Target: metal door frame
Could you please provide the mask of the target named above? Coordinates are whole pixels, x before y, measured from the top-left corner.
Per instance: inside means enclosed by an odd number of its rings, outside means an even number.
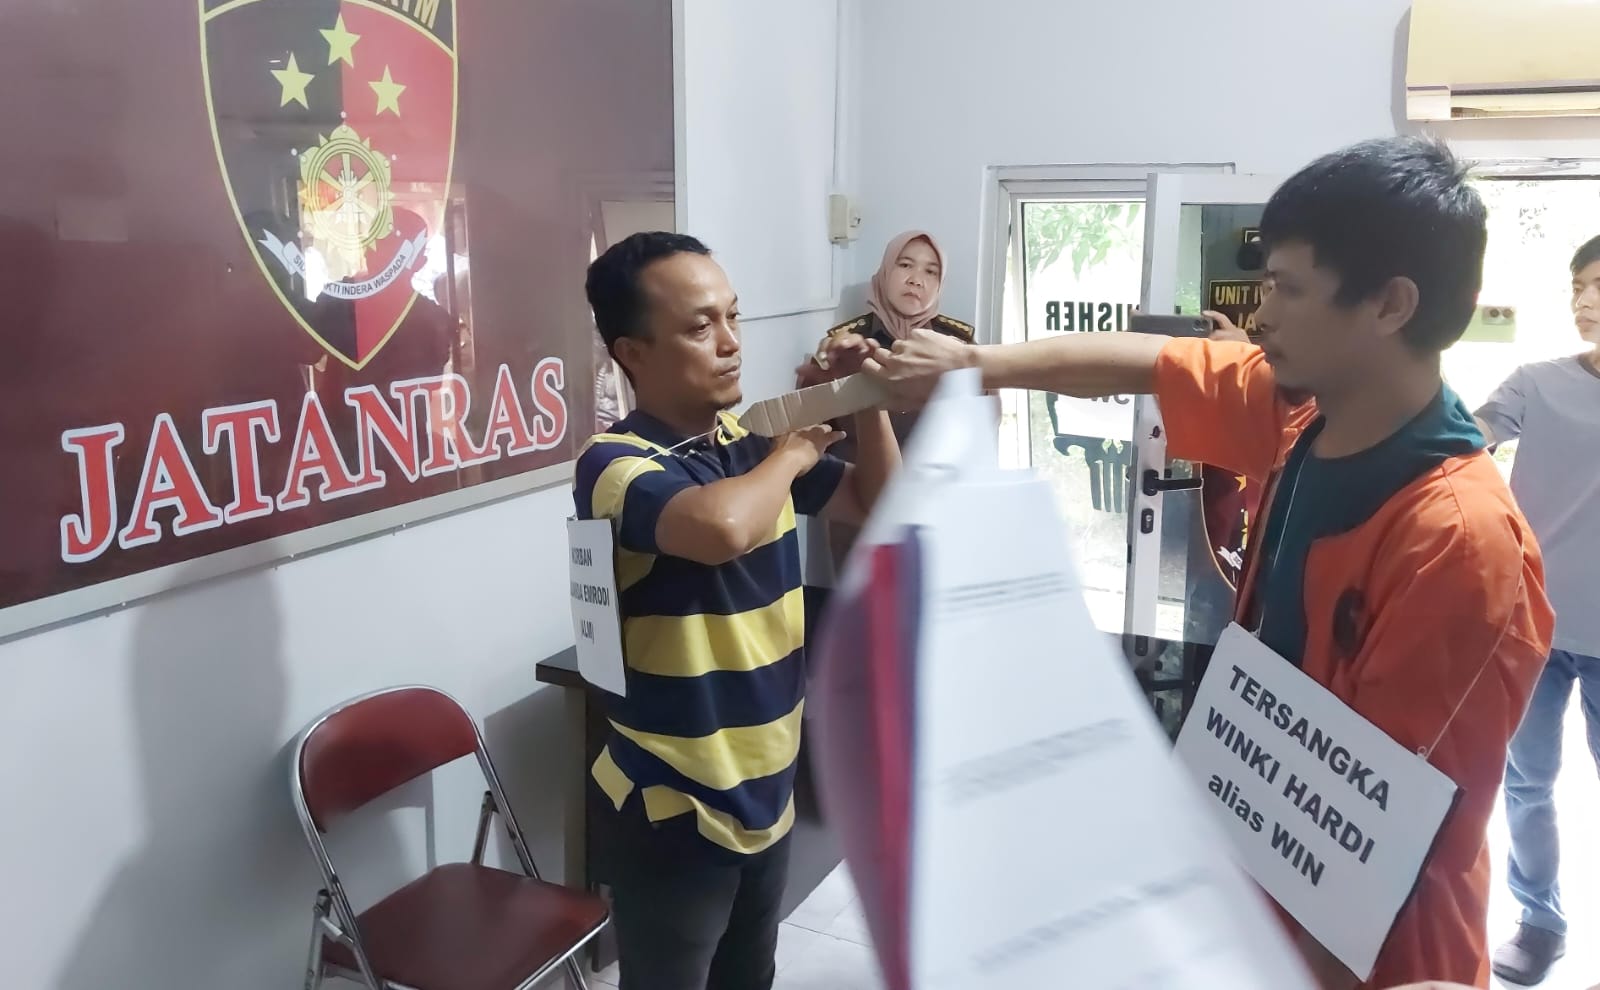
[[[1148,469],[1165,478],[1168,468],[1165,437],[1159,408],[1153,396],[1140,396],[1135,405],[1134,454],[1129,478],[1128,517],[1128,562],[1124,629],[1129,659],[1136,667],[1148,661],[1155,636],[1159,588],[1163,492],[1146,493],[1140,480]],[[1176,306],[1183,207],[1191,205],[1264,205],[1284,179],[1265,175],[1156,172],[1149,176],[1145,216],[1144,265],[1141,309],[1148,313],[1172,313]]]

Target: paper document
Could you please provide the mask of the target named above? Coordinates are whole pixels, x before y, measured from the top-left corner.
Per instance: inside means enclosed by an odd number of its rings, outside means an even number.
[[[1029,473],[997,470],[992,404],[979,395],[976,374],[947,376],[908,447],[903,473],[892,483],[853,551],[818,639],[817,745],[821,789],[845,849],[890,990],[974,990],[1049,987],[1306,990],[1310,978],[1260,893],[1230,860],[1226,842],[1176,759],[1121,656],[1090,619],[1050,487]],[[896,774],[904,776],[909,824],[896,816]]]
[[[580,674],[591,684],[617,695],[625,696],[626,679],[622,645],[618,587],[616,579],[614,538],[611,519],[584,520],[568,519],[570,608]]]

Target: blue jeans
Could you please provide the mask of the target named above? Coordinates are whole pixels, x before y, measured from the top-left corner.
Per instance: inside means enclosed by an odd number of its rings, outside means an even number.
[[[1532,696],[1526,714],[1510,744],[1505,783],[1506,808],[1511,837],[1508,884],[1523,908],[1523,923],[1565,935],[1567,925],[1561,909],[1559,887],[1559,843],[1553,789],[1560,768],[1564,718],[1576,682],[1580,690],[1590,752],[1600,768],[1600,660],[1557,650],[1552,653]]]

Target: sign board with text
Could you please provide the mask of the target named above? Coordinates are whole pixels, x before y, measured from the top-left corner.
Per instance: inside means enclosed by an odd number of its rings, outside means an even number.
[[[579,673],[592,684],[619,696],[625,695],[625,678],[612,523],[607,519],[586,520],[568,519],[570,603]]]
[[[566,480],[582,443],[608,423],[618,388],[583,297],[584,274],[601,231],[598,192],[615,205],[650,201],[674,176],[671,0],[618,4],[470,4],[447,0],[194,0],[127,7],[95,2],[69,18],[53,0],[12,0],[1,70],[20,99],[0,104],[9,157],[0,187],[0,294],[6,299],[6,358],[0,369],[0,637]]]
[[[1256,315],[1263,297],[1263,282],[1259,279],[1229,279],[1225,280],[1213,280],[1209,283],[1206,309],[1222,313],[1236,326],[1248,334],[1256,333]]]
[[[1095,438],[1130,441],[1133,435],[1135,402],[1133,396],[1121,395],[1091,399],[1054,395],[1050,398],[1053,423],[1056,434],[1071,441]],[[1138,311],[1137,304],[1078,299],[1054,299],[1044,301],[1039,308],[1038,334],[1030,331],[1030,336],[1074,333],[1125,332]]]
[[[1202,788],[1248,874],[1313,936],[1359,977],[1369,976],[1397,915],[1409,897],[1459,788],[1422,758],[1396,742],[1236,624],[1223,633],[1177,744],[1177,753]]]
[[[1052,397],[1057,433],[1062,436],[1131,441],[1134,429],[1134,400],[1132,396],[1122,395],[1092,399],[1058,395]]]

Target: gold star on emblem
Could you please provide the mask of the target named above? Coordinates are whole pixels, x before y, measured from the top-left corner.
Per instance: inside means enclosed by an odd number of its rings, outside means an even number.
[[[353,49],[362,36],[349,32],[346,28],[341,14],[337,19],[334,29],[321,29],[320,32],[329,45],[328,66],[341,61],[354,68]]]
[[[309,109],[306,91],[308,84],[314,79],[314,74],[302,72],[299,68],[294,53],[289,53],[286,69],[271,69],[271,74],[281,86],[281,99],[280,106],[286,106],[292,102],[297,102],[303,107]]]
[[[399,99],[406,87],[393,81],[389,67],[385,66],[382,80],[368,82],[377,97],[377,106],[376,115],[380,115],[386,110],[391,110],[396,116],[400,116]]]

